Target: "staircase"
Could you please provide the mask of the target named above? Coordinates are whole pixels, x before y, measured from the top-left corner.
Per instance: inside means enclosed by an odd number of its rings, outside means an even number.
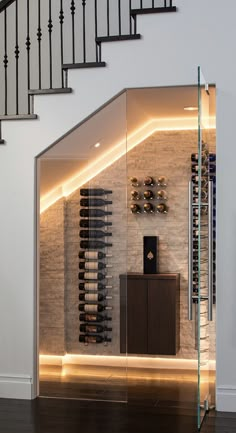
[[[176,7],[172,5],[172,0],[90,0],[67,1],[59,0],[1,0],[0,5],[0,53],[3,61],[0,67],[0,145],[5,144],[2,134],[1,122],[9,120],[36,120],[38,115],[34,113],[34,95],[47,95],[58,94],[63,95],[72,93],[72,88],[68,86],[68,71],[77,69],[104,68],[106,64],[102,57],[102,47],[104,43],[119,41],[130,41],[140,39],[141,35],[137,31],[137,17],[142,14],[155,14],[176,12]]]

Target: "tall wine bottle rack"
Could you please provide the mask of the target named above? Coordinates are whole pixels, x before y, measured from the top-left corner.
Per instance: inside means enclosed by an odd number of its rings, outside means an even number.
[[[80,241],[78,282],[79,292],[79,306],[78,304],[80,328],[79,342],[86,345],[102,343],[106,345],[112,341],[112,318],[111,314],[112,306],[107,304],[111,298],[109,289],[112,289],[112,284],[109,284],[111,276],[108,275],[108,269],[112,266],[108,263],[111,256],[110,251],[112,235],[112,222],[108,220],[112,212],[110,208],[112,202],[110,199],[112,191],[99,188],[84,188],[80,190]]]
[[[201,283],[201,296],[209,302],[209,320],[212,316],[212,304],[216,302],[216,265],[215,261],[216,255],[216,153],[209,153],[207,144],[202,143],[201,168],[201,203],[200,207],[201,211],[201,221],[200,225],[198,213],[199,208],[198,201],[198,189],[199,185],[198,172],[198,154],[191,154],[191,164],[192,178],[189,184],[189,319],[192,315],[192,303],[198,303],[199,289]],[[201,238],[201,281],[199,281],[199,253],[198,246],[199,234]]]

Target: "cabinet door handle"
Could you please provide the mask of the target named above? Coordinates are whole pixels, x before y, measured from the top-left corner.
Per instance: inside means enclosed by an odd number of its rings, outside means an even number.
[[[193,270],[193,216],[192,212],[193,192],[193,185],[191,181],[189,183],[189,211],[188,232],[188,320],[192,320],[193,319],[192,314],[192,292]]]

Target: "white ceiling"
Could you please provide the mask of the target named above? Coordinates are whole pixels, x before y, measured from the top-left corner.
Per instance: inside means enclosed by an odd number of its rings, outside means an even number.
[[[116,144],[126,140],[126,134],[129,135],[138,128],[151,119],[166,119],[177,118],[181,119],[196,116],[197,122],[197,112],[189,112],[184,110],[185,106],[198,106],[198,91],[196,86],[185,86],[183,87],[149,88],[141,89],[131,89],[114,99],[107,105],[97,112],[81,125],[75,128],[64,137],[40,157],[40,196],[44,196],[70,178],[75,176],[80,170],[86,168],[86,164],[91,163],[107,151]],[[210,115],[215,116],[215,89],[211,87],[210,110]],[[98,149],[93,146],[96,142],[102,143]]]

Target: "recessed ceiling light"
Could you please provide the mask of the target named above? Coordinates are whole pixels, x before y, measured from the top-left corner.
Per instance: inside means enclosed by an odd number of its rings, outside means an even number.
[[[100,142],[98,142],[93,146],[96,148],[100,147],[101,143],[100,145]]]
[[[183,108],[185,109],[183,110],[188,111],[198,111],[198,107],[194,106],[187,106]]]

